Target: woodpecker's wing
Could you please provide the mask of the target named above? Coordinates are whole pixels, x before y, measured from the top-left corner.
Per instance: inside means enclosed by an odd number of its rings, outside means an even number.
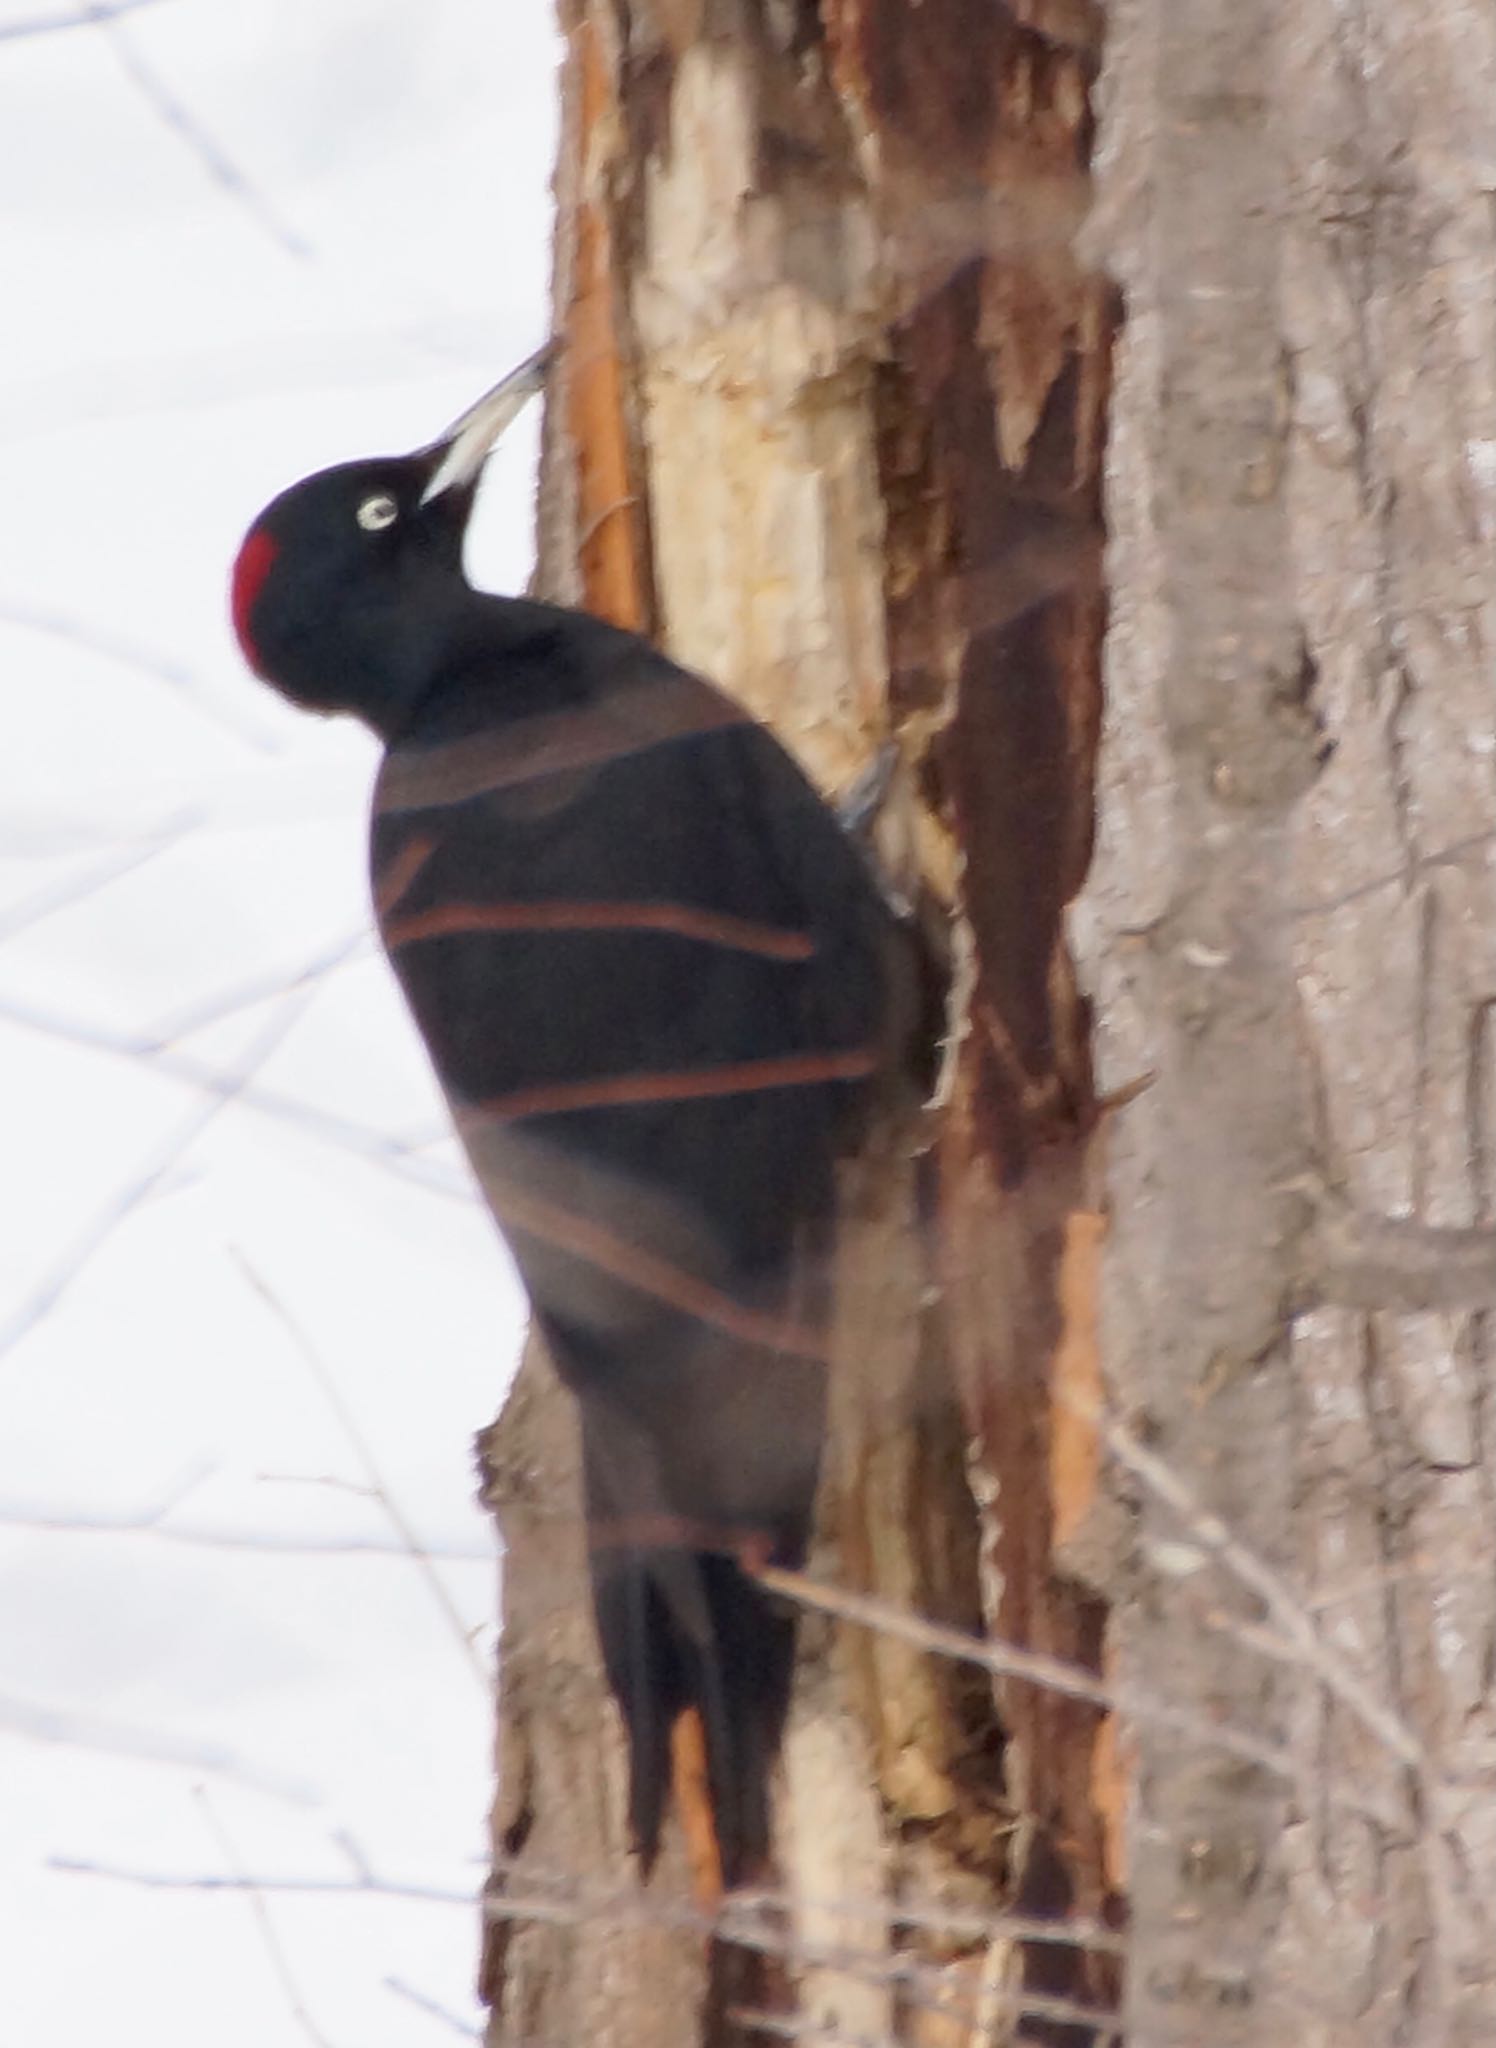
[[[732,1869],[760,1861],[767,1847],[767,1778],[787,1700],[793,1639],[787,1625],[731,1560],[744,1548],[798,1563],[808,1534],[824,1420],[827,1274],[837,1143],[883,1061],[891,919],[855,847],[780,745],[727,699],[629,636],[615,635],[586,673],[607,678],[556,704],[557,664],[508,650],[501,672],[474,675],[454,733],[450,708],[389,753],[376,794],[372,860],[382,933],[496,1218],[510,1244],[561,1371],[581,1400],[594,1583],[605,1661],[631,1730],[635,1833],[648,1853],[658,1832],[671,1723],[683,1705],[701,1709],[724,1859]]]
[[[419,731],[388,755],[376,797],[373,855],[382,934],[463,1128],[515,1131],[526,1153],[525,1178],[546,1194],[532,1140],[669,1194],[717,1238],[723,1277],[780,1261],[799,1220],[825,1211],[822,1179],[805,1175],[884,1061],[894,924],[858,851],[781,746],[725,697],[630,636],[614,633],[618,657],[600,666],[609,680],[558,706],[546,703],[513,653],[478,697],[489,716],[454,739]]]

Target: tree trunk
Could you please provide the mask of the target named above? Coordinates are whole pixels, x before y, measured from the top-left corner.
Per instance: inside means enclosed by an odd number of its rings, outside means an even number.
[[[1120,1683],[1150,1688],[1197,1727],[1135,1717],[1128,2019],[1134,2043],[1485,2043],[1496,2037],[1493,1457],[1485,1423],[1491,1362],[1482,1296],[1459,1267],[1480,1244],[1376,1219],[1449,1227],[1484,1222],[1491,1206],[1492,813],[1496,374],[1491,188],[1496,26],[1489,9],[1440,0],[1409,10],[1383,0],[1125,0],[1111,14],[1100,208],[1091,236],[1126,288],[1127,319],[1110,432],[1110,638],[1095,861],[1076,931],[1097,1010],[1100,1085],[1156,1077],[1109,1130],[1103,1355],[1137,1527],[1111,1586]],[[1419,1303],[1415,1266],[1436,1313],[1366,1313]],[[1260,1744],[1222,1748],[1223,1727]]]
[[[1088,1666],[1099,1654],[1101,1608],[1052,1564],[1053,1525],[1093,1483],[1095,1458],[1050,1459],[1047,1379],[1065,1345],[1082,1382],[1095,1380],[1083,1273],[1072,1286],[1078,1336],[1057,1287],[1070,1214],[1083,1208],[1090,1101],[1082,1015],[1064,949],[1061,915],[1085,868],[1100,651],[1099,464],[1110,294],[1066,253],[1084,211],[1096,16],[1083,4],[991,12],[954,0],[904,7],[590,2],[567,9],[556,298],[568,354],[543,462],[541,579],[547,589],[646,630],[773,723],[828,790],[842,786],[890,734],[901,763],[889,809],[923,885],[959,921],[959,1030],[928,1130],[884,1129],[847,1174],[833,1427],[812,1576],[977,1635],[984,1626]],[[623,1851],[621,1755],[585,1612],[572,1419],[542,1358],[533,1354],[485,1459],[508,1550],[499,1852],[487,1975],[496,2042],[622,2044],[743,2039],[742,2005],[847,2038],[967,2041],[1011,2021],[1016,1993],[1086,1998],[1103,1980],[1087,1957],[1045,1948],[1030,1964],[984,1921],[1000,1908],[1099,1910],[1107,1890],[1095,1707],[1004,1683],[1007,1771],[990,1679],[893,1636],[807,1618],[779,1804],[777,1858],[785,1903],[733,1928],[764,1965],[688,1926],[686,1848],[676,1840],[642,1892]]]
[[[500,1776],[485,1978],[496,2048],[647,2048],[773,2038],[922,2045],[1104,2039],[1125,1893],[1131,2043],[1460,2042],[1496,2038],[1492,1597],[1496,1451],[1485,1441],[1486,1323],[1496,1297],[1489,867],[1496,418],[1491,181],[1496,29],[1465,0],[1117,0],[1108,14],[1074,0],[566,0],[555,313],[567,345],[542,459],[541,587],[646,631],[769,720],[830,790],[893,738],[892,859],[942,911],[952,934],[951,1036],[937,1100],[918,1130],[889,1122],[847,1169],[832,1432],[811,1581],[883,1604],[857,1622],[808,1613],[775,1822],[779,1890],[702,1927],[677,1835],[643,1888],[624,1849],[624,1759],[587,1611],[572,1411],[535,1350],[483,1452],[507,1547]],[[990,1671],[915,1641],[901,1614],[987,1639]],[[1128,322],[1107,422],[1116,277]],[[1090,186],[1093,86],[1103,115],[1098,191]]]

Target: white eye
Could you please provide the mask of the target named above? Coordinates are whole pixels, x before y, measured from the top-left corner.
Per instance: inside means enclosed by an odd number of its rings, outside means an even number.
[[[367,498],[358,505],[356,516],[358,524],[366,531],[377,531],[388,527],[396,521],[400,510],[394,497],[386,493],[378,493]]]

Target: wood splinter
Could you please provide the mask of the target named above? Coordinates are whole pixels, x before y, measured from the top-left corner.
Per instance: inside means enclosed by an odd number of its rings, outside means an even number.
[[[716,1829],[707,1764],[705,1733],[699,1708],[688,1705],[677,1717],[670,1732],[674,1810],[679,1815],[685,1843],[693,1898],[702,1912],[714,1916],[721,1906],[724,1890],[721,1852]]]

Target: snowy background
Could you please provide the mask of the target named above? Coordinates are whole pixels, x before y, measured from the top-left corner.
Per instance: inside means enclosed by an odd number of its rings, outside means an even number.
[[[520,1308],[485,1215],[474,1203],[421,1054],[369,938],[362,823],[375,750],[357,730],[297,718],[244,673],[223,618],[227,568],[248,520],[286,482],[327,462],[420,444],[543,337],[555,53],[548,0],[149,0],[82,8],[0,3],[0,162],[6,311],[0,329],[0,643],[9,707],[0,771],[0,1185],[0,2041],[20,2048],[435,2044],[477,2025],[470,1990],[488,1782],[494,1564],[488,1527],[471,1504],[470,1435],[496,1411],[517,1342]],[[513,588],[527,569],[535,420],[516,428],[493,465],[469,555],[475,581]]]

